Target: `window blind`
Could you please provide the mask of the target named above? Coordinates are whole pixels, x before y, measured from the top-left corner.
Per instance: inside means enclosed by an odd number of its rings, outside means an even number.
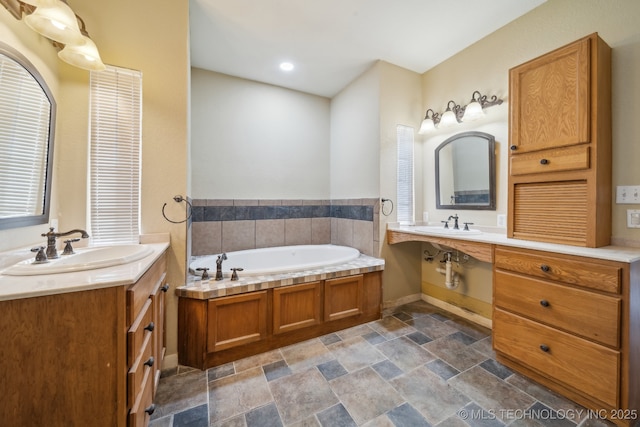
[[[414,128],[398,124],[397,129],[397,219],[400,224],[415,224],[414,203]]]
[[[90,84],[90,127],[89,214],[89,222],[94,245],[103,245],[133,243],[139,243],[141,144],[141,124],[142,72],[109,66],[106,70],[98,72],[91,71]]]
[[[42,215],[44,207],[44,189],[47,166],[47,147],[49,136],[49,120],[51,112],[51,105],[42,88],[32,75],[22,66],[5,55],[0,55],[0,218]]]

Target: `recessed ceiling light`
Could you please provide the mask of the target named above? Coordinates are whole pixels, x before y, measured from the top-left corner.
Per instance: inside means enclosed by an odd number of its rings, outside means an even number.
[[[292,63],[288,62],[282,62],[280,65],[280,69],[284,71],[291,71],[294,69],[294,65]]]

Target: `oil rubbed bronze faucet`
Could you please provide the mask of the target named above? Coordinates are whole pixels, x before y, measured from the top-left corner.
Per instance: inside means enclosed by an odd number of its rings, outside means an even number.
[[[223,253],[217,257],[216,264],[216,273],[215,280],[218,281],[223,280],[222,265],[223,261],[228,259],[226,253]]]
[[[65,232],[54,232],[54,228],[52,226],[47,233],[43,233],[41,237],[47,237],[47,242],[46,255],[48,259],[54,259],[59,257],[56,246],[56,238],[66,236],[76,233],[80,233],[82,238],[90,238],[87,232],[80,229],[76,229]]]
[[[459,224],[458,222],[459,218],[457,214],[454,215],[450,216],[449,216],[448,220],[454,219],[454,225],[453,229],[456,230],[460,229],[459,228]]]

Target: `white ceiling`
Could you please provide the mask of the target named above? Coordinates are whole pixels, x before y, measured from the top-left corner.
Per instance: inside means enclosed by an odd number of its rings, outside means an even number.
[[[379,59],[421,74],[544,2],[545,0],[196,0],[190,0],[190,37],[192,66],[331,98]],[[278,64],[283,61],[295,63],[296,69],[287,73],[281,71]]]

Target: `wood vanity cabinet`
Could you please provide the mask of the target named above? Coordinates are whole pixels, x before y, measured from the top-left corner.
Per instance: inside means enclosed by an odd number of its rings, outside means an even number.
[[[134,285],[113,287],[4,301],[0,301],[0,329],[3,343],[0,347],[0,383],[4,392],[0,404],[0,424],[10,426],[65,426],[138,426],[147,424],[164,349],[163,329],[165,260],[163,255]],[[152,322],[154,327],[152,332],[149,327]],[[157,295],[154,302],[150,295]]]
[[[609,245],[611,232],[611,49],[596,33],[511,69],[509,73],[510,88],[508,207],[507,236],[514,238],[589,247]]]
[[[497,246],[495,250],[494,277],[493,345],[500,362],[589,408],[607,416],[626,413],[616,409],[640,411],[640,361],[638,357],[640,338],[629,332],[638,330],[638,306],[640,299],[637,288],[638,272],[637,263],[631,264],[565,255],[555,253]],[[626,420],[612,417],[612,421],[622,424],[636,422],[628,411]]]
[[[180,364],[203,369],[302,341],[380,318],[382,299],[382,271],[368,273],[285,286],[211,299],[200,299],[180,297],[178,303],[178,355]]]

